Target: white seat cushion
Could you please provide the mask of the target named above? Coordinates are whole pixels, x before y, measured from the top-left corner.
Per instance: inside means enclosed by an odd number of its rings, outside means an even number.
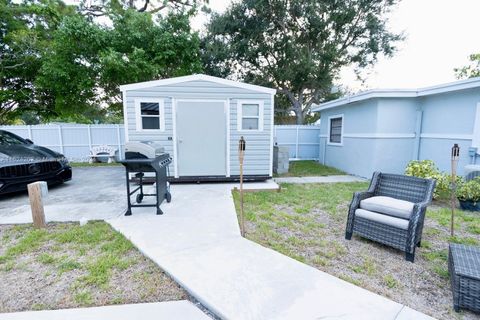
[[[404,219],[391,216],[383,214],[362,209],[356,209],[355,213],[355,217],[359,217],[374,221],[391,226],[405,230],[407,230],[408,229],[409,221]]]
[[[381,213],[395,217],[406,219],[410,219],[410,217],[413,211],[414,203],[410,202],[389,197],[381,196],[375,196],[370,198],[365,199],[360,202],[360,208],[371,211]]]

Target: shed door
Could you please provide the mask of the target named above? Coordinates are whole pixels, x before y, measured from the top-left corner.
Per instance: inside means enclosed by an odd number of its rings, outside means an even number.
[[[182,100],[177,102],[176,107],[177,164],[179,176],[226,176],[226,113],[224,101],[188,101]]]

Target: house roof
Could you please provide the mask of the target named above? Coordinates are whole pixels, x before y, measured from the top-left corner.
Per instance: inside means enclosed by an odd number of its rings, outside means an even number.
[[[141,89],[153,87],[158,86],[162,86],[174,84],[191,81],[207,81],[225,85],[235,87],[246,89],[263,93],[272,94],[276,94],[276,89],[269,88],[261,86],[248,84],[242,82],[234,81],[216,77],[210,76],[203,74],[193,74],[195,75],[184,76],[172,78],[129,84],[124,85],[120,86],[120,90],[123,92],[130,90]]]
[[[457,81],[445,84],[423,88],[411,89],[377,89],[365,91],[360,93],[313,106],[312,111],[317,112],[328,109],[349,104],[355,102],[376,98],[410,98],[419,97],[455,91],[480,87],[480,77]]]

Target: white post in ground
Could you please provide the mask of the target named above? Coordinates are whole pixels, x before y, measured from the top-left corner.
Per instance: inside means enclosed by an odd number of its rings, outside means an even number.
[[[46,228],[45,216],[44,211],[43,198],[47,196],[48,190],[47,183],[43,181],[39,181],[27,185],[32,214],[33,224],[35,228]]]

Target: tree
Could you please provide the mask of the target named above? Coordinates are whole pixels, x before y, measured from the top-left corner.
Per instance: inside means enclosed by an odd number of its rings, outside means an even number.
[[[199,35],[190,29],[189,18],[199,0],[142,1],[147,5],[145,10],[134,8],[140,1],[103,0],[87,2],[103,4],[107,15],[104,21],[97,20],[91,15],[83,13],[81,6],[67,6],[60,0],[0,0],[0,123],[7,123],[19,119],[30,122],[50,120],[88,122],[96,120],[113,121],[121,118],[119,85],[134,82],[188,74],[198,72],[202,69],[199,53]],[[158,3],[166,4],[163,12],[151,13],[153,4],[159,10]]]
[[[33,83],[41,67],[45,51],[49,44],[53,33],[63,17],[72,13],[74,9],[60,1],[50,1],[46,0],[36,1],[22,1],[0,0],[0,123],[9,123],[22,113],[34,110],[38,113],[49,113],[44,107],[44,102],[51,98],[43,92],[39,92]]]
[[[480,77],[480,53],[476,53],[478,54],[472,54],[469,56],[470,64],[466,66],[459,68],[455,68],[454,70],[458,79],[463,79],[476,77]]]
[[[53,43],[35,84],[44,91],[55,97],[54,102],[56,114],[71,118],[75,115],[74,120],[78,122],[89,122],[102,117],[107,113],[119,120],[122,115],[120,85],[129,83],[188,74],[201,71],[201,63],[199,55],[199,39],[197,34],[191,31],[187,14],[179,13],[171,13],[155,22],[151,14],[128,9],[120,15],[111,15],[112,27],[94,24],[90,18],[80,15],[66,18],[55,33]]]
[[[193,14],[197,8],[198,5],[202,3],[208,3],[208,0],[81,0],[79,8],[81,13],[87,16],[93,17],[108,16],[113,13],[118,14],[127,10],[134,10],[140,12],[144,12],[152,14],[156,14],[165,11],[178,11],[185,12],[186,9]]]
[[[215,14],[207,26],[207,33],[202,42],[202,57],[208,74],[237,78],[277,88],[279,93],[287,97],[291,105],[289,110],[295,113],[298,124],[302,124],[313,103],[325,101],[330,94],[333,81],[342,67],[352,65],[359,69],[373,65],[377,60],[379,53],[388,56],[393,55],[395,43],[403,37],[388,31],[386,26],[387,20],[386,15],[397,0],[352,0],[348,1],[330,0],[245,0],[234,4],[223,14]]]
[[[192,31],[189,24],[189,15],[181,13],[170,13],[156,24],[150,14],[140,13],[130,10],[123,15],[113,18],[114,29],[107,33],[107,47],[99,53],[100,61],[98,85],[104,92],[104,102],[117,107],[117,114],[121,110],[120,105],[121,99],[119,87],[122,84],[186,75],[201,72],[202,68],[200,56],[200,40],[198,34]]]
[[[48,49],[38,76],[35,82],[36,87],[54,98],[47,103],[52,107],[56,116],[71,117],[76,114],[80,122],[84,113],[92,113],[91,109],[98,108],[100,101],[97,94],[96,81],[99,71],[99,61],[98,52],[107,45],[103,29],[77,14],[70,17],[66,17],[54,34],[52,44]]]

